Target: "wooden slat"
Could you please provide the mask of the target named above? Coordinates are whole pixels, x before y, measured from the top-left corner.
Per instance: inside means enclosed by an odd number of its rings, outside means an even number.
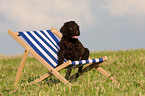
[[[51,28],[51,32],[58,36],[60,39],[62,38],[62,34],[57,30],[53,27]]]

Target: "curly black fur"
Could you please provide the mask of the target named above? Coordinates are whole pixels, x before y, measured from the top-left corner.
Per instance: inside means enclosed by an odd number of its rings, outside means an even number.
[[[72,36],[79,36],[80,34],[79,26],[74,22],[76,21],[71,21],[64,23],[65,24],[61,27],[60,31],[63,35],[63,36],[60,42],[60,49],[58,53],[58,65],[62,64],[64,59],[65,57],[65,59],[74,61],[77,60],[83,60],[88,59],[89,55],[89,50],[83,46],[81,42],[77,39],[79,38],[75,38]],[[82,68],[82,65],[79,69],[80,72]]]

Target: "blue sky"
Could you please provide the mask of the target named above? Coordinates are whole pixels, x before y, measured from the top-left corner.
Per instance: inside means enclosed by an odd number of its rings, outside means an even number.
[[[105,50],[119,50],[124,49],[126,50],[134,48],[133,49],[145,48],[145,43],[144,45],[145,37],[145,8],[144,3],[145,5],[145,0],[82,0],[67,0],[22,0],[0,0],[0,54],[11,54],[9,55],[18,54],[22,54],[24,50],[22,47],[7,34],[8,29],[11,29],[13,31],[38,30],[45,29],[49,29],[54,26],[58,30],[60,29],[64,22],[72,20],[76,21],[80,27],[81,35],[79,39],[83,44],[84,46],[88,48],[92,51]]]

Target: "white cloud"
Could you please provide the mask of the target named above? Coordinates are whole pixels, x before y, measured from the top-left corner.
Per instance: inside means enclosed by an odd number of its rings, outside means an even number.
[[[84,26],[91,26],[96,19],[91,10],[89,3],[91,1],[87,0],[83,0],[83,2],[80,0],[41,0],[5,0],[1,0],[0,7],[1,5],[0,12],[0,13],[5,15],[5,18],[9,21],[13,22],[19,29],[24,30],[28,29],[27,30],[35,28],[39,29],[40,28],[46,28],[54,26],[60,27],[63,23],[69,20],[74,20],[78,22],[80,24]]]
[[[145,15],[145,7],[144,3],[145,5],[145,0],[106,0],[108,1],[104,0],[104,3],[101,3],[99,6],[104,9],[108,11],[111,16],[118,16],[116,17],[129,16],[127,15],[132,16],[140,16]]]

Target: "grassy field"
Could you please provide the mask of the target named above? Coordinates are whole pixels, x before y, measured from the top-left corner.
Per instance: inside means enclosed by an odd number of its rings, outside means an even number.
[[[23,71],[20,82],[18,87],[15,87],[13,83],[14,82],[16,73],[18,69],[21,58],[21,57],[14,58],[0,59],[0,96],[8,96],[6,95],[17,96],[23,95],[28,96],[59,96],[145,96],[145,49],[139,49],[135,50],[131,50],[109,51],[104,51],[92,52],[89,57],[96,58],[104,56],[108,56],[108,61],[104,62],[101,66],[116,79],[117,82],[113,82],[108,79],[101,74],[101,73],[94,69],[86,73],[85,73],[76,80],[71,81],[71,85],[65,85],[57,80],[58,79],[53,76],[43,81],[48,81],[43,83],[41,82],[34,85],[27,85],[29,81],[30,82],[35,78],[47,72],[48,72],[37,60],[31,57],[28,58]],[[66,70],[61,70],[62,75],[65,75]]]

